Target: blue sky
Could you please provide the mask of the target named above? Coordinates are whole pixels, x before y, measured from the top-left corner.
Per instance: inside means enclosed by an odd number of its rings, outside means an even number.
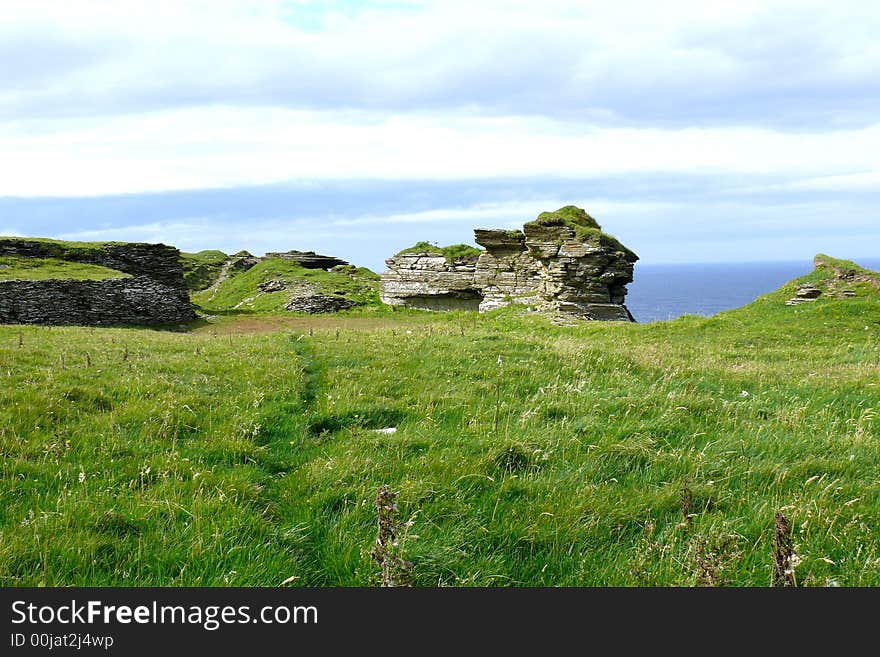
[[[470,242],[474,226],[516,227],[542,211],[571,203],[582,206],[649,263],[808,259],[819,250],[854,259],[880,254],[880,75],[880,5],[860,1],[602,2],[547,0],[540,2],[307,2],[217,0],[186,2],[4,0],[0,26],[0,233],[87,239],[162,241],[189,250],[212,248],[258,252],[292,248],[321,250],[379,270],[385,257],[416,241]]]

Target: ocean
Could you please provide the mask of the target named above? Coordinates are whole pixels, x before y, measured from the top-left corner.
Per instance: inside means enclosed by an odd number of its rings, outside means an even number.
[[[634,282],[628,286],[626,304],[636,321],[644,323],[672,319],[684,314],[710,315],[747,304],[760,296],[776,289],[789,280],[805,275],[814,269],[811,261],[798,262],[781,262],[658,265],[636,263],[634,274]],[[880,259],[856,259],[859,265],[876,271],[880,269]]]

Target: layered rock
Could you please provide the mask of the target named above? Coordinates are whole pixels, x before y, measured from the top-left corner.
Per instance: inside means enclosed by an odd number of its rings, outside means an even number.
[[[520,303],[533,304],[541,302],[538,296],[541,278],[540,263],[531,256],[525,242],[525,235],[519,230],[505,230],[475,229],[475,242],[486,248],[478,258],[475,269],[474,287],[480,290],[482,297],[478,309],[483,312],[508,305],[515,302]]]
[[[228,271],[243,272],[249,270],[258,264],[262,260],[245,251],[241,251],[229,257],[225,266]]]
[[[294,312],[302,312],[313,314],[332,313],[350,309],[357,305],[354,301],[341,297],[314,294],[309,296],[293,297],[285,306],[286,310]]]
[[[385,261],[389,269],[381,277],[381,299],[387,304],[433,310],[474,309],[485,311],[515,303],[524,303],[540,311],[594,320],[634,321],[625,305],[626,285],[633,280],[633,265],[639,258],[613,238],[601,232],[599,225],[581,209],[568,206],[553,213],[545,213],[519,230],[475,229],[475,242],[484,247],[475,262],[451,259],[437,253],[437,249],[407,250]]]
[[[810,284],[801,284],[796,291],[796,296],[786,301],[786,305],[797,305],[816,301],[822,294],[822,290]]]
[[[195,318],[187,290],[168,286],[146,275],[128,278],[101,280],[0,280],[0,323],[55,325],[90,325],[101,326],[124,325],[166,325],[187,323]]]
[[[481,291],[475,285],[475,273],[476,263],[471,259],[448,259],[442,254],[416,250],[401,253],[385,261],[390,270],[381,277],[380,298],[385,304],[429,310],[477,310],[483,298]]]

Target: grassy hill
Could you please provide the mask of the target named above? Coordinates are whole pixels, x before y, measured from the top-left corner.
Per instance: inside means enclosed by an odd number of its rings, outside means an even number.
[[[181,252],[181,258],[184,269],[184,277],[191,292],[198,292],[211,286],[219,277],[224,265],[229,258],[226,254],[218,250],[206,250],[196,253]]]
[[[305,268],[293,261],[280,258],[266,258],[246,271],[233,271],[220,283],[193,294],[193,302],[208,313],[220,313],[232,311],[243,313],[283,313],[291,297],[298,294],[317,294],[348,299],[355,302],[363,308],[380,306],[379,295],[379,276],[367,269],[350,266],[338,266],[329,271]],[[284,289],[263,291],[259,286],[272,282],[280,283]]]
[[[880,586],[880,385],[880,298],[874,273],[823,257],[816,271],[740,309],[705,318],[692,316],[655,324],[587,323],[565,328],[509,308],[484,315],[416,313],[283,318],[257,334],[250,318],[213,323],[186,334],[128,329],[0,327],[0,585],[370,585],[379,572],[370,557],[377,526],[373,502],[382,483],[399,492],[400,555],[412,562],[412,580],[419,585],[699,585],[766,586],[771,578],[774,518],[781,511],[793,526],[795,580],[800,585]],[[307,275],[268,261],[220,286],[215,303],[234,307],[267,278]],[[823,288],[816,302],[785,306],[803,282]],[[325,271],[308,280],[329,286]],[[268,299],[252,303],[270,310]]]

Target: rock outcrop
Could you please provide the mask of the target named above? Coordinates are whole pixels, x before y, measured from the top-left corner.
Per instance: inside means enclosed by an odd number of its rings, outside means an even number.
[[[452,310],[478,310],[483,298],[481,290],[476,286],[475,277],[476,262],[471,259],[447,259],[445,255],[424,251],[413,251],[399,254],[387,260],[389,271],[382,274],[380,286],[380,299],[387,304],[437,311]]]
[[[285,309],[294,312],[303,312],[311,314],[333,313],[352,308],[357,305],[355,301],[340,297],[315,294],[307,296],[300,296],[294,297],[286,304]]]
[[[0,240],[0,255],[28,258],[51,258],[98,265],[129,274],[127,278],[100,280],[71,280],[61,279],[39,280],[0,280],[0,323],[59,325],[73,324],[86,325],[164,325],[179,324],[194,320],[196,316],[190,300],[178,249],[160,244],[129,244],[117,243],[82,245],[51,241],[12,238]]]
[[[381,298],[386,304],[432,310],[474,310],[485,311],[515,303],[524,303],[540,311],[594,320],[634,321],[624,303],[627,284],[633,280],[633,265],[639,258],[615,239],[601,232],[599,225],[583,210],[568,205],[552,213],[544,213],[520,230],[475,229],[475,242],[485,248],[477,257],[456,258],[445,256],[440,248],[409,249],[387,260],[388,270],[381,278]]]
[[[822,290],[810,284],[801,284],[796,291],[796,296],[786,301],[786,305],[798,305],[804,303],[813,302],[822,295]]]
[[[332,256],[319,255],[312,251],[306,252],[293,250],[286,252],[270,252],[265,254],[265,258],[277,258],[295,261],[303,267],[309,269],[320,269],[329,270],[336,266],[345,265],[350,264],[346,261]]]
[[[249,270],[258,264],[262,260],[259,258],[254,256],[246,251],[241,251],[229,257],[225,266],[229,271],[242,272]]]

